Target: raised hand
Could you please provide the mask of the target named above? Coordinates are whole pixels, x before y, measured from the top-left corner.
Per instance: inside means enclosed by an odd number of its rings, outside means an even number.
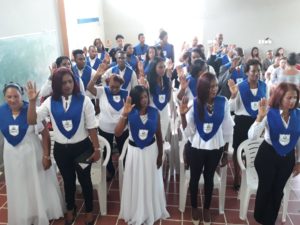
[[[186,89],[189,85],[189,81],[184,77],[186,76],[181,76],[179,77],[180,85],[180,89],[185,90],[186,90]]]
[[[192,106],[188,107],[188,102],[189,100],[187,96],[184,96],[182,99],[181,103],[179,107],[180,115],[184,115],[188,112],[191,107]]]
[[[176,71],[179,78],[181,77],[185,77],[184,70],[182,66],[178,65],[177,67],[176,65]]]
[[[170,58],[166,63],[166,69],[168,70],[172,70],[174,66],[174,64]]]
[[[138,80],[138,83],[148,89],[149,88],[149,84],[147,80],[148,79],[146,79],[144,74],[141,74]]]
[[[108,64],[110,63],[110,57],[108,53],[105,53],[105,56],[103,60],[103,63]]]
[[[98,66],[95,76],[99,77],[104,74],[108,67],[109,66],[105,63],[102,63]]]
[[[53,64],[52,62],[51,68],[49,65],[50,75],[52,78],[54,71],[55,70],[57,69],[57,66],[55,62]]]
[[[34,82],[28,81],[27,84],[26,90],[29,102],[30,101],[36,101],[36,100],[38,96],[39,92],[37,92],[36,87],[36,83]]]
[[[144,75],[144,66],[142,61],[138,61],[138,64],[137,65],[140,76],[143,75]]]
[[[235,98],[238,92],[238,87],[235,83],[233,79],[229,79],[227,83],[230,91],[231,93],[231,98]]]
[[[127,117],[130,112],[131,112],[135,105],[135,104],[132,105],[131,103],[132,101],[130,96],[129,95],[126,99],[126,101],[124,105],[123,111],[122,115]]]
[[[259,103],[258,113],[258,117],[260,117],[260,119],[263,119],[266,115],[268,111],[267,108],[268,103],[267,100],[268,99],[262,98]]]

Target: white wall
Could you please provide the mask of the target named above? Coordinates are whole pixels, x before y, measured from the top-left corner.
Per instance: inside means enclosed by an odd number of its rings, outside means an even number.
[[[224,42],[229,44],[233,42],[247,50],[257,45],[261,50],[274,49],[281,46],[290,51],[295,51],[300,52],[300,44],[297,44],[300,39],[299,20],[300,22],[300,0],[294,0],[285,1],[279,0],[250,0],[246,1],[236,0],[185,0],[180,2],[167,0],[163,1],[155,0],[104,0],[104,16],[105,32],[106,38],[115,43],[114,38],[117,33],[122,33],[125,37],[125,41],[133,44],[137,43],[137,33],[144,32],[146,36],[146,42],[152,44],[158,37],[158,29],[163,28],[169,32],[169,42],[174,44],[179,49],[182,42],[191,40],[192,36],[197,35],[203,44],[207,45],[208,41],[214,38],[215,34],[221,31],[224,35]],[[258,40],[270,37],[274,43],[266,46],[258,45]]]
[[[28,0],[24,1],[16,0],[0,0],[0,38],[10,37],[15,35],[20,36],[28,34],[43,32],[55,32],[58,40],[57,49],[60,53],[62,50],[62,46],[58,43],[61,43],[59,23],[58,10],[57,0]]]
[[[72,50],[77,49],[81,49],[85,46],[87,47],[90,45],[92,45],[95,38],[101,38],[101,40],[105,40],[104,29],[103,8],[102,4],[102,0],[65,0],[65,8],[67,29],[69,49],[71,54]],[[77,23],[77,19],[88,18],[94,18],[99,16],[99,22],[88,23],[80,24]]]

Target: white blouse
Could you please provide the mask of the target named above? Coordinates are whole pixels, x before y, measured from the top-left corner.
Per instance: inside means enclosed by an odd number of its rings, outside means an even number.
[[[46,117],[50,115],[51,120],[53,128],[53,136],[55,141],[61,144],[72,144],[77,143],[83,140],[88,137],[88,129],[98,128],[97,127],[97,120],[96,120],[94,107],[89,97],[85,96],[84,95],[83,110],[82,108],[81,118],[77,131],[71,139],[69,139],[62,134],[59,130],[51,112],[51,99],[52,97],[47,98],[42,104],[40,107],[37,107],[37,121],[41,121],[45,120]],[[62,96],[63,100],[63,105],[65,110],[69,109],[70,104],[69,104],[72,100],[72,96],[69,96],[67,101]],[[69,102],[68,103],[67,107],[65,102]]]
[[[264,139],[268,144],[272,145],[271,139],[270,136],[269,127],[267,117],[266,115],[261,122],[259,122],[255,121],[250,128],[248,132],[248,137],[250,140],[254,140],[260,138],[264,130]],[[297,157],[296,161],[299,162],[300,162],[300,138],[299,138],[296,145]],[[290,120],[290,118],[287,123],[286,123],[284,119],[282,118],[283,123],[285,127],[286,128],[287,128]]]
[[[187,122],[187,126],[184,130],[184,134],[190,141],[193,148],[209,150],[213,150],[218,149],[222,147],[231,140],[233,133],[234,122],[232,118],[230,113],[230,109],[228,104],[228,100],[226,98],[225,105],[224,114],[224,118],[218,130],[214,136],[209,140],[208,141],[204,141],[200,136],[197,130],[194,120],[194,111],[193,106],[186,115]]]
[[[235,98],[234,99],[230,98],[229,100],[230,110],[231,111],[235,113],[235,115],[239,115],[250,116],[250,115],[245,108],[239,90]],[[250,89],[253,95],[256,96],[258,90],[257,88],[255,89]],[[258,107],[258,104],[257,105]]]
[[[120,118],[123,108],[118,111],[114,109],[111,105],[108,100],[103,86],[101,87],[96,87],[97,92],[96,97],[99,98],[99,106],[100,110],[99,119],[99,128],[105,132],[114,134],[114,131],[117,124]],[[126,130],[126,129],[127,128],[123,129]]]

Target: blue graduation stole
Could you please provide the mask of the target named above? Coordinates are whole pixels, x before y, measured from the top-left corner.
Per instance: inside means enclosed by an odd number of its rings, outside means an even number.
[[[270,108],[267,115],[268,124],[270,129],[269,128],[270,137],[272,144],[275,150],[280,156],[284,156],[290,152],[293,151],[297,143],[298,139],[300,135],[300,114],[298,109],[291,110],[290,113],[290,117],[288,126],[286,129],[285,127],[282,120],[279,109],[271,108]]]
[[[133,55],[130,56],[130,61],[128,62],[132,69],[135,70],[136,70],[137,66],[137,58]]]
[[[233,79],[236,84],[239,83],[241,83],[241,79],[243,81],[247,79],[247,75],[244,73],[244,69],[242,66],[238,72],[236,69],[233,70],[231,75],[231,79]]]
[[[86,65],[87,65],[95,70],[97,70],[102,61],[97,57],[95,58],[95,62],[93,66],[91,66],[90,58],[88,57],[86,57]]]
[[[163,84],[164,86],[162,90],[159,86],[159,85],[156,84],[156,93],[152,95],[153,99],[153,102],[156,107],[161,111],[162,111],[169,101],[170,97],[170,89],[165,87],[165,85],[168,81],[169,83],[169,78],[167,76],[163,76]]]
[[[198,132],[201,138],[205,141],[207,141],[211,139],[217,132],[224,118],[225,97],[221,96],[216,96],[214,100],[214,110],[212,115],[210,116],[207,111],[206,107],[205,106],[204,115],[204,121],[201,121],[199,117],[198,106],[197,100],[195,97],[193,106],[194,108],[194,121]]]
[[[86,65],[85,64],[81,78],[83,82],[85,90],[86,90],[86,88],[91,78],[92,68],[90,66]],[[73,68],[76,75],[80,78],[79,72],[77,66],[73,66],[75,67]]]
[[[165,58],[169,58],[170,59],[172,55],[173,47],[174,46],[168,43],[166,43],[162,48],[163,51],[166,51],[166,55],[164,55]]]
[[[82,111],[83,109],[84,96],[80,94],[76,95],[72,95],[72,97],[70,105],[67,111],[65,111],[63,105],[61,97],[58,101],[57,101],[52,98],[51,99],[51,112],[55,121],[56,124],[59,130],[66,138],[71,139],[75,133],[76,133],[80,123]]]
[[[3,134],[5,138],[12,146],[16,146],[17,145],[22,141],[26,134],[28,128],[27,119],[27,115],[28,103],[23,101],[23,105],[19,114],[16,118],[15,120],[13,117],[12,112],[8,104],[4,103],[0,108],[0,116],[1,114],[2,118],[0,121],[0,129]]]
[[[135,108],[129,113],[128,118],[129,123],[132,136],[133,140],[138,147],[142,149],[150,144],[157,130],[158,116],[158,112],[155,108],[148,106],[147,111],[147,116],[148,118],[145,124],[141,121],[139,110]]]
[[[246,110],[252,118],[255,118],[257,116],[258,112],[258,102],[262,99],[260,98],[266,97],[266,84],[263,82],[259,80],[258,83],[258,88],[256,96],[253,95],[250,88],[248,81],[249,80],[244,80],[243,82],[238,85],[239,90],[243,104]]]
[[[189,75],[185,78],[189,81],[189,88],[191,91],[193,96],[195,97],[197,95],[196,91],[197,87],[197,79],[190,74],[187,74]]]
[[[112,94],[110,89],[108,88],[110,87],[105,86],[104,88],[108,101],[113,108],[117,111],[121,110],[123,108],[124,104],[125,101],[128,94],[128,91],[121,89],[120,90],[117,94]]]
[[[121,88],[123,89],[127,89],[128,86],[131,80],[132,75],[133,71],[133,70],[126,66],[125,69],[124,78],[123,76],[124,82],[124,83]],[[116,74],[120,74],[120,71],[118,65],[114,66],[112,69],[112,73]]]
[[[148,75],[150,71],[151,67],[150,65],[152,64],[147,60],[145,60],[143,66],[144,64],[144,71],[145,75]]]
[[[134,49],[134,54],[137,56],[143,55],[147,52],[148,48],[148,45],[144,44],[142,47],[141,44],[139,44],[135,46]]]

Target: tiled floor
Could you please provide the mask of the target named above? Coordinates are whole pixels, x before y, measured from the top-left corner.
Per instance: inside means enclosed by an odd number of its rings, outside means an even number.
[[[227,185],[225,205],[225,215],[219,215],[218,210],[218,196],[214,193],[211,206],[212,224],[244,224],[253,225],[258,224],[253,220],[254,196],[250,199],[248,214],[248,218],[245,222],[239,219],[239,200],[237,200],[237,193],[232,188],[232,176],[231,163],[228,168]],[[188,197],[187,202],[186,212],[182,213],[178,210],[179,196],[179,176],[175,177],[172,177],[169,183],[169,187],[166,191],[167,207],[170,214],[170,219],[159,221],[155,225],[192,225],[191,218],[191,209]],[[108,216],[103,216],[99,215],[99,208],[96,194],[95,192],[94,211],[96,220],[95,225],[121,225],[126,223],[122,220],[118,218],[120,204],[117,175],[108,185]],[[288,207],[288,213],[286,225],[300,225],[300,175],[292,181],[292,189],[290,195],[290,199]],[[0,178],[0,225],[7,224],[7,212],[6,187],[3,173]],[[77,207],[79,208],[79,214],[74,224],[77,225],[84,224],[83,219],[83,214],[80,213],[83,209],[83,201],[81,195],[77,194]],[[51,225],[60,225],[64,224],[62,219],[50,222]],[[201,208],[203,196],[202,195],[198,197],[200,201],[199,204]],[[276,224],[282,224],[279,219]]]

